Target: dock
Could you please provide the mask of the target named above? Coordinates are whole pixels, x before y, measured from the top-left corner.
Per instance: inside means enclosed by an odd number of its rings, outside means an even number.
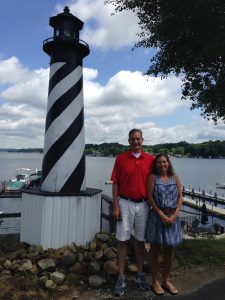
[[[209,193],[205,193],[205,191],[204,190],[200,191],[197,191],[193,189],[187,189],[184,187],[182,187],[182,192],[183,196],[188,196],[192,198],[193,199],[202,199],[204,201],[212,201],[210,202],[225,204],[225,197],[219,195],[218,196],[216,192],[213,194]]]
[[[216,207],[215,205],[204,203],[206,204],[206,208],[208,213],[214,216],[218,216],[224,218],[225,218],[225,210],[224,208]],[[202,204],[201,204],[197,201],[196,200],[185,197],[183,197],[183,203],[188,206],[195,208],[200,211],[201,211],[202,207]]]

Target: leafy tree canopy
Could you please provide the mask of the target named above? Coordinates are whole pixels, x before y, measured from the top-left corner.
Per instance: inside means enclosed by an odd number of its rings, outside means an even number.
[[[225,0],[122,0],[106,0],[106,4],[112,4],[116,7],[116,11],[131,10],[135,12],[139,19],[140,32],[138,34],[141,40],[134,46],[138,47],[153,48],[157,50],[156,54],[150,61],[150,65],[146,73],[149,75],[160,76],[164,78],[173,73],[182,77],[182,99],[188,99],[192,100],[191,109],[201,108],[202,116],[206,118],[212,117],[215,123],[220,119],[225,120]]]

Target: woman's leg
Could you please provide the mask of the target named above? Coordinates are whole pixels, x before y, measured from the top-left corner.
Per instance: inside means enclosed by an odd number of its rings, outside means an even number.
[[[168,290],[171,294],[175,294],[178,292],[177,290],[169,280],[170,276],[170,272],[171,272],[174,255],[174,251],[173,247],[164,246],[164,269],[163,282],[162,286]]]
[[[150,254],[149,256],[150,268],[152,279],[152,287],[155,292],[155,293],[159,294],[163,294],[164,292],[160,285],[159,280],[158,282],[157,267],[157,260],[160,247],[160,245],[158,244],[150,244]]]

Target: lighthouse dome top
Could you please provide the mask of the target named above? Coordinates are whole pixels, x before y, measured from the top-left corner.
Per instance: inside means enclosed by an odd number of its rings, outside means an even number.
[[[70,10],[68,6],[65,6],[63,12],[58,14],[57,15],[50,18],[50,20],[49,25],[54,28],[54,31],[56,35],[66,35],[79,37],[79,32],[82,28],[84,23],[78,18],[72,14],[71,15]]]

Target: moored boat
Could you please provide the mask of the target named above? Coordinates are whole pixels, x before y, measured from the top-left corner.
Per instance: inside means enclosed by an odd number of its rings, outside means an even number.
[[[5,185],[3,192],[5,194],[20,194],[22,189],[27,187],[29,185],[30,181],[30,169],[28,168],[19,168],[15,170],[15,177],[9,180]]]
[[[216,187],[221,189],[225,189],[225,183],[216,183]]]

